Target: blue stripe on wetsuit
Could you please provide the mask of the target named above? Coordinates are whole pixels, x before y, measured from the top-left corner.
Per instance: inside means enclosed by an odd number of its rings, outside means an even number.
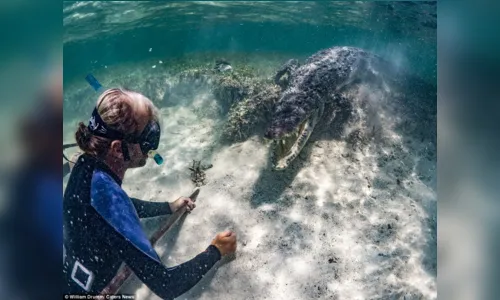
[[[91,204],[96,210],[105,220],[109,224],[136,247],[151,258],[159,262],[161,262],[157,254],[154,250],[150,242],[144,233],[140,223],[139,217],[129,197],[113,179],[113,178],[103,171],[96,170],[92,178],[91,189]]]
[[[143,231],[139,220],[140,216],[147,217],[159,215],[170,211],[168,205],[162,207],[160,203],[150,203],[141,200],[129,198],[118,182],[107,172],[101,167],[94,170],[92,177],[90,190],[91,204],[97,213],[109,226],[99,227],[99,233],[108,238],[100,247],[109,247],[120,250],[118,255],[133,271],[136,276],[143,282],[157,295],[164,299],[173,299],[186,292],[199,282],[221,257],[219,250],[213,245],[209,246],[195,257],[179,265],[169,268],[162,263]]]

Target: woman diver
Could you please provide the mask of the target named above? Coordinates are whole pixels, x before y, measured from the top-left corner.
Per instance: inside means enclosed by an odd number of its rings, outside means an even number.
[[[155,294],[165,299],[172,299],[184,293],[197,284],[204,274],[210,270],[221,257],[236,251],[236,234],[230,231],[219,233],[205,250],[189,261],[171,268],[165,266],[149,241],[140,224],[140,218],[152,217],[172,213],[185,206],[188,211],[194,209],[195,205],[191,199],[182,197],[171,203],[151,202],[130,198],[121,186],[125,173],[128,169],[145,166],[149,154],[158,148],[160,133],[157,109],[149,99],[139,93],[123,89],[113,88],[105,91],[100,95],[88,125],[80,123],[75,135],[78,146],[84,153],[80,155],[73,168],[64,194],[63,209],[64,254],[63,273],[63,289],[65,294],[99,294],[111,281],[123,262],[129,266],[140,280],[146,284]]]

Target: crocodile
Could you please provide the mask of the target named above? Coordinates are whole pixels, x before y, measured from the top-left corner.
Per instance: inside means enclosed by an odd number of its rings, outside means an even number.
[[[368,80],[381,80],[382,75],[379,71],[389,65],[384,59],[363,49],[352,47],[332,47],[317,52],[311,56],[301,66],[296,59],[289,59],[277,72],[274,79],[275,83],[283,88],[281,94],[274,108],[270,123],[265,132],[264,138],[272,141],[272,162],[274,170],[285,170],[296,157],[307,143],[317,124],[324,117],[327,106],[338,105],[334,99],[347,87]]]

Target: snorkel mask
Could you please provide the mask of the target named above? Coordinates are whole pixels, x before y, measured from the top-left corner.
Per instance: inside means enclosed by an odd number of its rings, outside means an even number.
[[[142,153],[155,161],[160,166],[163,162],[163,158],[155,151],[158,149],[161,132],[159,123],[155,121],[150,121],[139,136],[126,135],[118,131],[108,127],[99,114],[96,106],[90,119],[88,127],[92,134],[103,137],[115,140],[122,140],[122,150],[125,161],[130,160],[127,143],[139,144]],[[98,92],[102,92],[102,86],[90,73],[86,78],[87,82]]]
[[[124,139],[132,143],[136,143],[140,145],[141,152],[149,157],[154,159],[155,162],[160,166],[163,162],[163,158],[156,151],[159,145],[159,143],[161,132],[158,122],[154,121],[150,121],[146,126],[140,136],[135,138]],[[124,152],[126,159],[128,158],[128,150]]]

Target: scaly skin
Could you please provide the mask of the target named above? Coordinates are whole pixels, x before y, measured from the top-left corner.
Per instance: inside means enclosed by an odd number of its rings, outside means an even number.
[[[332,96],[340,92],[344,88],[351,83],[362,80],[371,80],[379,75],[372,67],[385,63],[382,59],[361,49],[352,47],[335,47],[323,50],[312,55],[303,65],[299,66],[297,60],[289,60],[277,73],[274,81],[285,89],[276,105],[271,124],[265,134],[265,138],[273,140],[274,148],[273,154],[278,161],[273,163],[274,170],[284,170],[295,159],[306,144],[315,128],[316,124],[321,120],[326,105],[332,105]],[[280,153],[281,144],[295,142],[285,153]],[[283,83],[280,78],[287,73],[289,78]]]

